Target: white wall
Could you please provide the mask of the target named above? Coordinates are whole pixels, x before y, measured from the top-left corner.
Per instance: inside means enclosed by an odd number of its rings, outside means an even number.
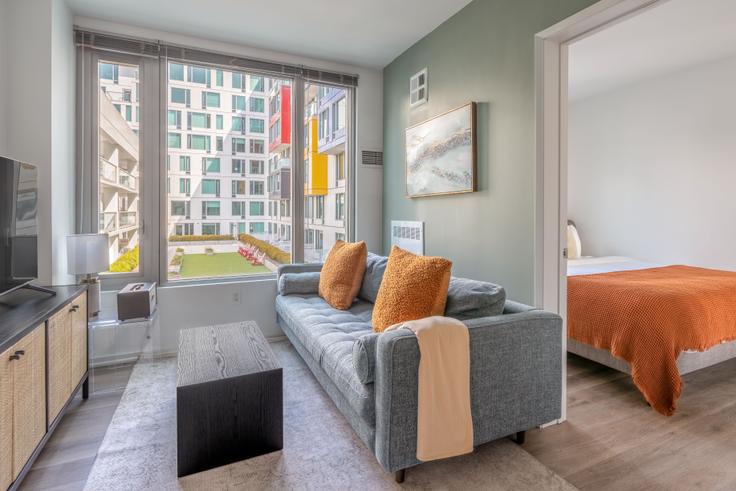
[[[163,351],[176,351],[179,330],[183,328],[245,320],[256,320],[266,337],[277,337],[283,335],[276,322],[274,306],[276,291],[276,280],[268,280],[189,286],[172,286],[159,288],[161,342]],[[382,150],[382,96],[383,78],[380,70],[340,64],[238,45],[218,42],[171,33],[124,25],[77,16],[74,20],[75,25],[93,30],[149,39],[155,39],[186,46],[195,46],[201,49],[235,54],[257,58],[305,65],[359,75],[356,105],[356,146],[358,150]],[[370,251],[382,253],[382,213],[381,209],[382,183],[382,170],[356,164],[356,236],[358,240],[365,240]],[[104,292],[102,302],[106,317],[115,307],[115,292]]]
[[[585,255],[623,255],[650,261],[736,270],[736,57],[699,66],[579,101],[569,107],[569,216],[579,227]]]
[[[7,153],[7,119],[6,115],[7,99],[7,84],[8,70],[2,68],[0,71],[0,156],[5,156]],[[9,41],[7,24],[8,12],[7,3],[0,0],[0,67],[8,67],[8,49]]]

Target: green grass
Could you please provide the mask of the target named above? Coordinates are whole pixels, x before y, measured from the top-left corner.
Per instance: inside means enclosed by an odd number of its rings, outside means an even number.
[[[185,254],[180,272],[181,278],[190,278],[206,276],[223,276],[249,274],[269,272],[270,270],[264,266],[253,266],[244,258],[237,253],[217,253],[213,256],[209,256],[205,254]]]

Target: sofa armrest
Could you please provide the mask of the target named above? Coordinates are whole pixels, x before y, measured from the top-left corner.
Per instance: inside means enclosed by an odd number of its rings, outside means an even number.
[[[474,446],[555,420],[560,417],[562,373],[562,324],[559,315],[539,310],[474,319],[463,321],[469,327],[471,369],[471,403],[474,431]],[[376,435],[375,450],[377,459],[387,471],[392,472],[418,464],[416,453],[418,370],[420,355],[417,340],[412,332],[402,329],[387,332],[379,336],[376,353],[375,383],[376,403]]]
[[[536,310],[540,310],[536,307],[530,306],[522,303],[510,300],[506,300],[504,305],[503,314],[511,314],[527,312]]]
[[[279,266],[277,272],[277,279],[281,277],[281,275],[289,273],[319,272],[321,271],[323,264],[321,263],[302,263],[298,264],[284,264]]]

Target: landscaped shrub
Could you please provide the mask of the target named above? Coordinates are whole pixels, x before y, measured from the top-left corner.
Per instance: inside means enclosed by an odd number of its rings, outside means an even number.
[[[219,241],[234,240],[233,235],[172,235],[168,237],[170,242],[188,242],[211,241]]]
[[[205,248],[205,254],[208,255],[214,255],[214,249],[210,247],[206,247],[208,248]]]
[[[118,257],[118,259],[111,264],[109,271],[112,272],[121,273],[134,271],[139,266],[139,247],[137,246]]]
[[[183,254],[176,254],[172,259],[170,263],[171,266],[178,266],[182,264],[184,256]]]
[[[184,253],[184,249],[180,247],[176,248],[176,253]]]
[[[291,262],[291,257],[289,253],[273,245],[247,234],[242,234],[238,237],[241,242],[255,246],[273,260],[281,264],[287,264]]]

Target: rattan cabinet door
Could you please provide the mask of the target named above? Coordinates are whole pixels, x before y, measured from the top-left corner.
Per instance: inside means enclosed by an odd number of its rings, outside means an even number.
[[[48,424],[51,425],[67,401],[72,391],[71,382],[71,308],[67,306],[50,318],[48,324]]]

